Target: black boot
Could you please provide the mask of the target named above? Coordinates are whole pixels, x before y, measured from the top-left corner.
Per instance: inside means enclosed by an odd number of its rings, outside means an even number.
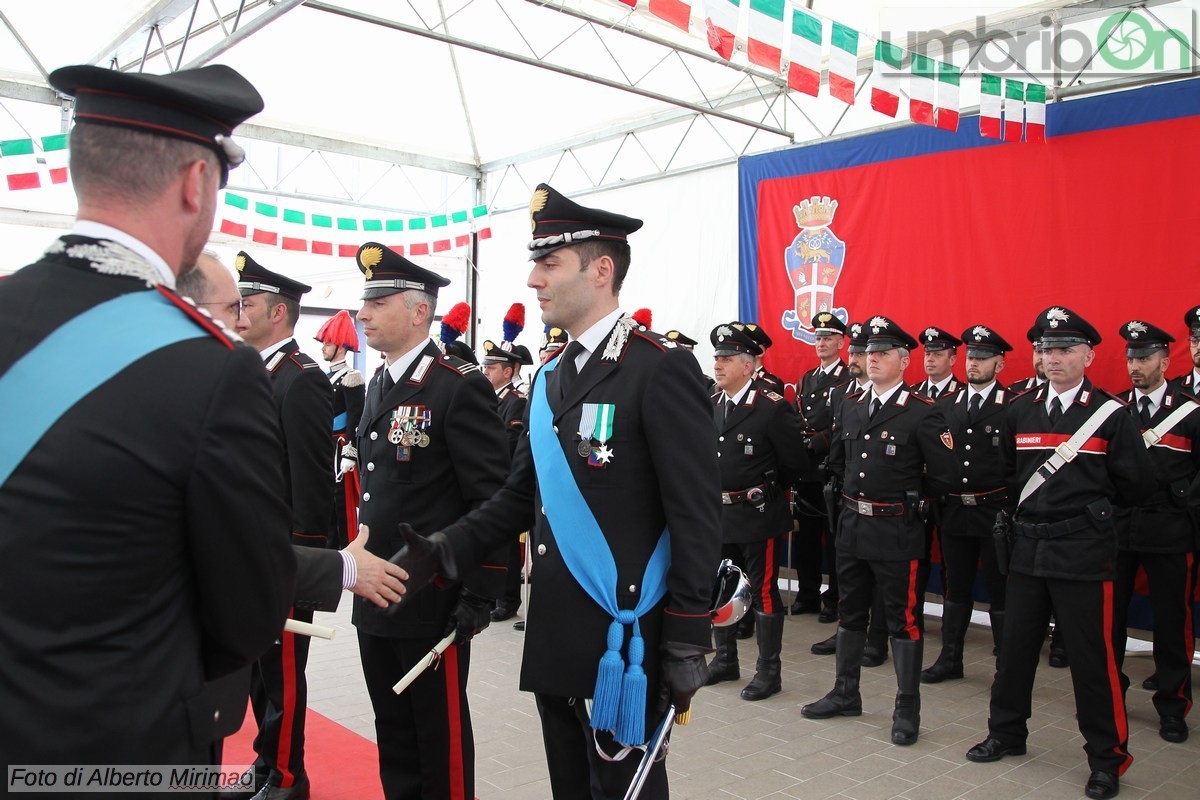
[[[964,677],[963,661],[964,641],[972,610],[972,604],[952,602],[943,603],[942,646],[939,656],[933,665],[921,672],[921,682],[933,684],[949,679],[960,679]]]
[[[709,677],[705,685],[712,685],[726,681],[735,681],[740,679],[740,672],[737,648],[737,639],[735,633],[734,626],[714,627],[714,640],[716,647],[716,652],[712,661],[709,665]]]
[[[989,614],[992,636],[994,645],[993,650],[993,655],[999,657],[1001,651],[1003,640],[1003,632],[1005,621],[1005,610],[990,610]]]
[[[816,655],[831,655],[836,652],[837,632],[826,639],[811,646],[810,651]]]
[[[923,640],[912,640],[893,638],[892,643],[898,689],[896,697],[891,736],[893,744],[905,746],[914,744],[918,741],[920,722],[920,670],[923,648]]]
[[[781,691],[781,652],[784,618],[783,613],[767,614],[756,612],[756,629],[759,654],[754,678],[741,692],[742,700],[755,701],[765,699]]]
[[[862,712],[861,696],[859,689],[862,657],[866,639],[866,632],[852,632],[839,627],[836,636],[836,676],[834,689],[820,700],[802,707],[801,715],[811,719],[825,719],[840,715],[845,716],[859,716]]]
[[[736,639],[742,640],[754,637],[755,625],[755,615],[752,613],[746,613],[736,626]]]

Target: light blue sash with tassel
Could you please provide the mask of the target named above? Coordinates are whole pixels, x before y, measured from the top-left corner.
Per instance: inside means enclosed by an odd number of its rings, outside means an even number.
[[[530,415],[530,441],[542,503],[568,570],[592,599],[614,618],[607,633],[607,649],[600,661],[592,706],[591,725],[594,729],[612,731],[617,742],[626,746],[639,746],[646,742],[645,721],[648,683],[642,665],[645,650],[637,620],[652,609],[666,593],[666,574],[670,565],[669,532],[664,528],[642,577],[642,594],[634,609],[619,609],[617,594],[618,576],[615,561],[604,535],[577,484],[553,426],[553,414],[547,399],[546,376],[558,366],[558,357],[545,366],[535,378]],[[626,662],[622,655],[626,626],[633,626]]]

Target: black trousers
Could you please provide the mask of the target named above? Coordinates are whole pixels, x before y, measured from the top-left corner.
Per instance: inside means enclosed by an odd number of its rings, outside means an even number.
[[[795,488],[797,531],[793,538],[792,557],[792,567],[797,571],[798,592],[796,600],[814,605],[820,601],[823,569],[822,559],[824,534],[828,525],[824,511],[824,501],[820,485],[814,482],[799,482]]]
[[[290,787],[304,774],[304,733],[307,705],[307,686],[305,673],[311,637],[283,632],[278,643],[273,645],[251,669],[251,705],[259,729],[253,744],[257,755],[254,766],[256,773],[275,786]],[[291,619],[312,623],[313,612],[292,609]]]
[[[995,547],[991,537],[952,535],[941,532],[942,561],[945,571],[944,599],[950,602],[969,603],[973,602],[973,591],[977,572],[981,571],[991,600],[989,609],[1002,612],[1005,608],[1005,577],[999,573]]]
[[[1169,554],[1122,551],[1118,555],[1114,597],[1114,622],[1113,639],[1118,669],[1123,667],[1127,635],[1128,609],[1139,565],[1145,569],[1149,586],[1154,628],[1153,655],[1159,688],[1152,698],[1159,716],[1186,716],[1192,704],[1192,663],[1195,647],[1195,639],[1191,609],[1196,575],[1194,553]],[[1127,689],[1129,682],[1122,670],[1121,677],[1122,688]]]
[[[643,754],[642,750],[632,750],[620,761],[605,761],[597,751],[597,740],[609,756],[617,754],[621,749],[607,732],[594,732],[589,726],[585,700],[538,694],[534,694],[541,721],[552,793],[555,800],[621,800],[629,788]],[[646,800],[666,800],[670,796],[664,758],[654,765],[638,798]],[[648,733],[654,729],[648,725]]]
[[[778,586],[778,551],[785,541],[783,536],[760,541],[745,543],[726,543],[722,545],[722,559],[729,558],[744,570],[752,588],[752,610],[767,614],[782,613],[784,609],[782,603]]]
[[[375,636],[358,631],[358,641],[364,674],[375,714],[381,784],[386,800],[468,800],[474,799],[474,743],[466,690],[470,658],[470,644],[448,647],[439,662],[429,667],[399,696],[392,691],[392,686],[429,652],[441,637],[400,639]]]
[[[839,603],[840,627],[850,631],[866,632],[870,618],[873,598],[878,594],[882,601],[889,636],[915,641],[922,639],[922,629],[916,606],[924,600],[917,595],[919,560],[887,561],[861,560],[842,552],[838,557],[840,599]]]
[[[989,725],[990,735],[1010,746],[1024,743],[1028,735],[1027,721],[1032,714],[1032,689],[1052,607],[1069,656],[1079,729],[1085,740],[1084,748],[1091,769],[1123,774],[1133,760],[1128,753],[1128,728],[1122,687],[1111,635],[1114,616],[1114,590],[1112,581],[1081,581],[1035,577],[1011,571],[1008,577],[1005,636],[992,689]]]

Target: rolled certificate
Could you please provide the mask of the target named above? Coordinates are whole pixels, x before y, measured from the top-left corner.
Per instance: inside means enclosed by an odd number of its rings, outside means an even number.
[[[405,689],[415,681],[417,677],[439,658],[444,651],[453,643],[456,637],[456,631],[451,631],[445,638],[438,642],[430,652],[425,656],[398,682],[393,687],[393,691],[399,696]]]
[[[335,629],[331,627],[322,626],[292,619],[287,619],[284,626],[284,631],[299,635],[302,635],[329,640],[333,639],[336,633]]]

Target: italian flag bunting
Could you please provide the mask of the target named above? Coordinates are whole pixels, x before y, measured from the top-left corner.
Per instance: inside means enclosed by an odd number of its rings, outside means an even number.
[[[1020,141],[1022,137],[1023,125],[1024,86],[1021,81],[1010,79],[1005,79],[1005,93],[1003,105],[1003,140],[1008,141]]]
[[[980,135],[985,138],[1002,139],[1001,116],[1002,102],[1001,98],[1002,80],[999,76],[987,74],[981,74],[980,117]]]
[[[934,61],[928,57],[914,52],[911,56],[910,99],[909,108],[911,121],[925,125],[934,125],[934,96],[935,92],[934,81],[935,76],[934,67]]]
[[[727,61],[731,58],[735,45],[735,37],[740,9],[739,0],[704,0],[705,20],[708,43],[711,49]]]
[[[684,31],[688,31],[691,12],[691,4],[682,0],[649,0],[648,9],[651,14],[664,20]],[[626,3],[633,6],[635,3]]]
[[[1046,88],[1043,84],[1029,83],[1026,90],[1026,112],[1025,139],[1029,142],[1045,142]]]
[[[830,95],[852,106],[855,101],[855,89],[857,72],[859,32],[835,21],[832,26],[830,55],[828,65],[828,79]]]
[[[882,40],[877,42],[872,80],[871,106],[876,111],[891,117],[897,116],[902,70],[903,52],[902,48]]]
[[[821,70],[822,20],[799,9],[793,9],[793,13],[789,46],[789,66],[787,76],[788,86],[795,90],[816,97],[819,91]]]
[[[40,163],[32,139],[0,140],[0,158],[8,189],[12,191],[41,188],[51,184],[62,184],[67,182],[66,152],[67,134],[41,137],[45,165]]]
[[[785,0],[750,0],[749,13],[747,54],[751,63],[779,72],[780,68],[785,38],[784,20]]]
[[[938,62],[937,69],[937,85],[936,90],[937,96],[936,127],[951,131],[957,131],[959,123],[961,69],[951,64],[943,62]]]
[[[248,238],[249,232],[248,220],[250,203],[248,198],[226,190],[224,197],[220,215],[221,219],[219,227],[220,232],[239,238]]]
[[[68,134],[63,134],[41,137],[47,173],[51,184],[65,184],[68,180]]]

